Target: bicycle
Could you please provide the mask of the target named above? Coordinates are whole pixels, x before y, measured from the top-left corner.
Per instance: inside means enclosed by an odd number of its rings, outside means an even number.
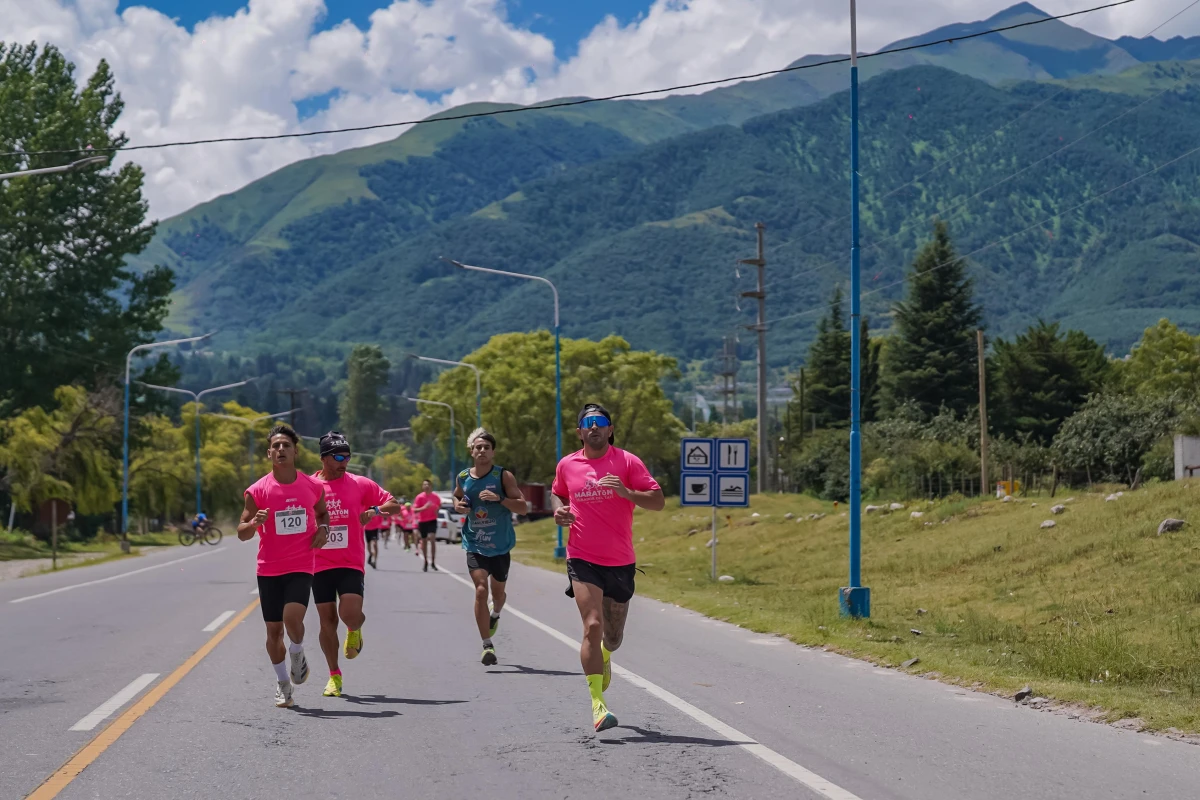
[[[185,546],[189,546],[195,542],[203,544],[216,545],[222,540],[223,534],[220,529],[212,525],[205,525],[198,528],[192,528],[190,527],[180,531],[178,536],[180,544]]]

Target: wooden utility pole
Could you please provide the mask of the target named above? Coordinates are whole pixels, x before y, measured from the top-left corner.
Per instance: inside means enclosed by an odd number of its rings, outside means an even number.
[[[276,390],[276,394],[285,394],[289,395],[289,405],[290,413],[288,419],[293,428],[296,428],[295,417],[296,411],[301,410],[296,404],[296,397],[299,395],[304,395],[308,394],[308,389],[285,388],[285,389]]]
[[[799,413],[799,439],[803,443],[804,433],[805,404],[806,402],[805,369],[801,367],[800,372],[799,398],[800,402]]]
[[[746,328],[756,331],[758,339],[757,356],[757,492],[761,494],[765,489],[765,475],[767,464],[766,439],[768,426],[767,409],[766,331],[765,255],[764,246],[765,223],[756,223],[757,243],[757,258],[742,260],[738,263],[757,267],[757,287],[755,291],[743,292],[741,296],[755,298],[758,302],[757,324]]]
[[[981,462],[981,497],[989,492],[988,469],[988,431],[986,397],[986,365],[984,353],[984,334],[983,330],[977,330],[977,340],[979,383],[979,399]]]

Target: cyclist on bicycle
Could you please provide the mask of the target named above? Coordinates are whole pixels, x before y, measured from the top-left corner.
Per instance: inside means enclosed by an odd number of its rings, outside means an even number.
[[[191,521],[192,528],[197,531],[205,530],[209,527],[209,523],[206,513],[200,512],[195,515]]]

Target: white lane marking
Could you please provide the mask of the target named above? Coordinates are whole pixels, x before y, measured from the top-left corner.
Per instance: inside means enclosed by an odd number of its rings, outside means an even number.
[[[71,731],[90,731],[136,696],[157,679],[159,673],[148,673],[140,676],[70,728]]]
[[[765,746],[754,741],[748,736],[650,681],[614,663],[612,671],[718,734],[738,744],[736,745],[829,800],[862,800],[858,796],[838,786]],[[504,610],[528,623],[574,649],[581,645],[578,641],[518,610],[510,604],[506,604]],[[438,566],[438,571],[443,572],[469,588],[473,588],[473,584],[464,578]]]
[[[235,611],[231,610],[224,612],[217,617],[208,625],[202,629],[202,632],[212,632],[216,630],[227,620],[234,615]]]
[[[10,600],[10,603],[20,603],[88,586],[100,584],[116,580],[209,555],[225,548],[214,548],[203,552],[119,574],[103,578],[71,585],[40,593]]]
[[[258,595],[260,591],[258,588],[256,588],[252,590],[250,594],[253,595]]]

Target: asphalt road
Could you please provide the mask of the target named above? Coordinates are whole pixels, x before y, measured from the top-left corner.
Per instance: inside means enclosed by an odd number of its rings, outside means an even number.
[[[325,672],[312,608],[306,645],[313,673],[289,711],[273,707],[274,678],[263,649],[262,619],[254,603],[254,545],[228,541],[216,549],[174,549],[138,559],[0,583],[0,798],[27,796],[80,751],[89,764],[56,795],[62,798],[320,797],[495,798],[707,797],[955,800],[959,799],[1194,797],[1200,770],[1200,747],[1058,716],[763,636],[642,598],[636,599],[608,698],[622,725],[597,736],[577,656],[578,619],[561,575],[514,565],[509,604],[496,639],[500,665],[482,667],[461,550],[441,547],[443,573],[421,573],[419,560],[394,547],[381,551],[380,569],[368,572],[364,652],[344,667],[346,697],[322,698]],[[131,710],[145,711],[129,725]]]

